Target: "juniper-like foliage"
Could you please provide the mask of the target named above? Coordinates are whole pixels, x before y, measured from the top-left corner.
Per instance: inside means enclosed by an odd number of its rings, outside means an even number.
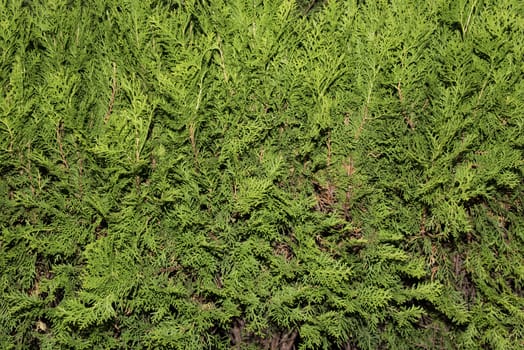
[[[0,348],[7,349],[522,349],[524,345],[524,79],[524,2],[517,0],[354,1],[172,0],[0,0]]]

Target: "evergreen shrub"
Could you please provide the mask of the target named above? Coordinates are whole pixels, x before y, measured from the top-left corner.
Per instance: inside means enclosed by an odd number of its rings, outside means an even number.
[[[0,349],[524,349],[524,156],[524,2],[517,0],[264,1],[260,0],[0,0]]]

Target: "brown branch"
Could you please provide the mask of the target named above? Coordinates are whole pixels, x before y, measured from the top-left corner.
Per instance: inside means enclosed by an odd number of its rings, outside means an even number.
[[[220,63],[222,69],[225,82],[228,83],[228,79],[229,80],[226,68],[224,55],[222,49],[222,42],[220,37],[219,34],[217,38],[218,44],[218,50],[220,57],[221,62]]]
[[[413,130],[415,127],[413,121],[409,117],[404,109],[402,109],[402,114],[404,117],[404,119],[410,128],[411,129]],[[401,88],[401,81],[399,81],[397,87],[396,86],[401,106],[403,103],[403,96]]]
[[[138,132],[138,130],[136,130],[135,133],[135,159],[137,163],[140,161],[140,138]]]
[[[177,266],[172,266],[164,268],[161,268],[159,271],[159,273],[170,273],[178,271],[180,268],[180,266],[176,265]]]
[[[326,140],[327,150],[327,167],[330,167],[331,163],[332,155],[331,138],[331,131],[328,131],[327,142]]]
[[[58,141],[60,156],[61,154],[62,161],[65,167],[65,168],[69,170],[69,166],[65,156],[65,152],[64,152],[61,140],[62,135],[63,131],[63,122],[61,121],[56,129],[57,143]]]
[[[318,0],[312,0],[304,10],[303,14],[306,15],[311,11],[316,4],[317,4]]]
[[[196,145],[195,130],[195,125],[194,123],[190,123],[189,126],[189,136],[195,160],[195,162],[198,170],[198,150]]]
[[[31,161],[29,157],[29,156],[31,152],[31,143],[28,143],[28,160],[27,167],[22,169],[25,169],[28,175],[28,177],[30,181],[30,188],[33,195],[35,195],[35,189],[33,185],[33,178],[31,172]],[[21,160],[23,159],[21,154]]]
[[[135,159],[137,163],[140,161],[140,140],[138,132],[138,130],[136,130],[135,133],[136,134],[135,141]],[[135,184],[138,192],[140,192],[140,186],[141,180],[139,175],[136,175],[135,178]]]
[[[263,147],[262,147],[259,152],[259,156],[258,158],[260,163],[262,163],[262,162],[264,158],[264,154],[265,152]]]
[[[419,232],[419,235],[422,237],[426,235],[426,223],[427,211],[425,207],[422,210],[421,220]]]
[[[345,194],[345,201],[343,205],[344,211],[344,215],[345,219],[349,221],[350,219],[350,215],[349,210],[351,206],[352,194],[352,192],[353,186],[349,185],[347,190]],[[343,167],[346,171],[347,176],[350,177],[355,173],[354,163],[352,158],[350,156],[347,163],[344,162],[342,163]]]
[[[112,89],[111,98],[110,98],[108,110],[104,118],[105,125],[108,121],[110,117],[112,112],[116,94],[117,84],[117,76],[116,78],[117,70],[116,64],[117,63],[113,62],[113,72],[112,85]]]
[[[82,182],[83,174],[83,160],[81,157],[79,152],[77,152],[78,160],[78,172],[79,176],[78,180],[79,190],[79,197],[82,197],[83,195],[83,180]]]
[[[367,121],[368,115],[368,107],[366,104],[364,107],[364,114],[360,124],[355,134],[355,139],[358,140],[363,130],[364,126]]]
[[[401,81],[399,81],[397,86],[397,90],[400,102],[401,103],[403,103],[403,97],[401,87]]]

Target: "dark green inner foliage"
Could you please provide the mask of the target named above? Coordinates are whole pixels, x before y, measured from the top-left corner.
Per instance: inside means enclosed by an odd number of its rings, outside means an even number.
[[[0,349],[522,349],[524,345],[524,180],[524,3],[519,0],[352,1],[186,0],[0,0]]]

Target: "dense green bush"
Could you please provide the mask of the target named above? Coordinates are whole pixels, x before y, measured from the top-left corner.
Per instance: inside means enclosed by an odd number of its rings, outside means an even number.
[[[524,195],[524,3],[519,0],[352,1],[168,0],[0,0],[0,348],[5,349],[211,349],[248,348],[295,349],[522,349],[524,345]]]

